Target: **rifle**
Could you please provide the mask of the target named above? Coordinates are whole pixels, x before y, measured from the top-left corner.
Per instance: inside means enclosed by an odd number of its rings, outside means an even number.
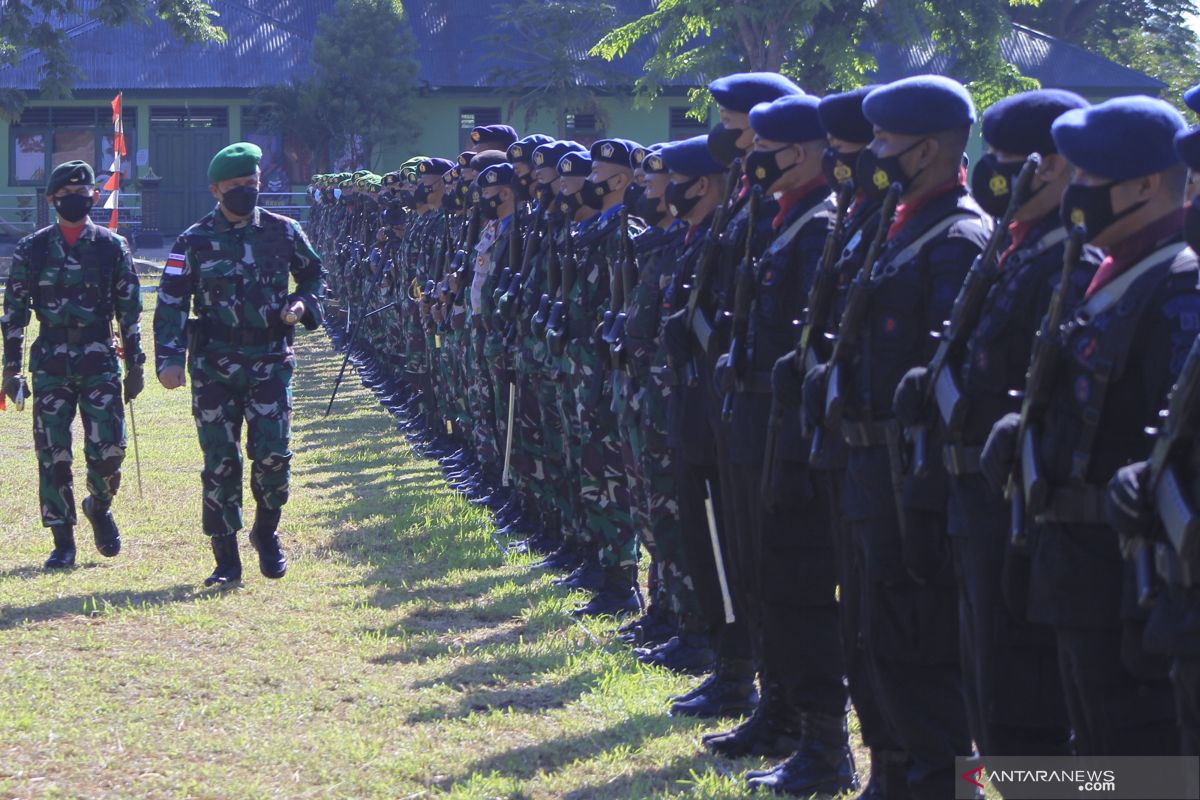
[[[815,359],[812,343],[814,332],[825,331],[837,289],[837,277],[833,272],[842,244],[845,220],[855,192],[853,183],[848,181],[840,186],[837,194],[835,219],[833,227],[825,241],[820,264],[815,273],[809,292],[803,326],[792,354],[793,367],[802,375],[806,373],[809,359]],[[769,417],[760,490],[762,501],[770,506],[776,461],[775,454],[779,428],[782,424],[783,410],[773,393]]]
[[[613,369],[621,369],[624,363],[624,350],[626,327],[628,319],[628,306],[634,294],[638,279],[638,267],[632,251],[632,241],[630,237],[628,225],[628,212],[626,212],[622,242],[622,258],[619,268],[623,310],[618,314],[614,324],[610,346]]]
[[[691,331],[695,329],[701,296],[707,293],[714,274],[720,253],[719,244],[730,218],[729,210],[739,186],[742,175],[743,160],[739,157],[734,159],[726,176],[723,199],[714,212],[713,221],[705,236],[689,296],[684,318],[687,330]],[[686,381],[688,386],[693,388],[698,385],[699,372],[693,355],[687,365],[674,365],[677,370],[682,366],[686,369]]]
[[[547,325],[547,340],[550,351],[557,358],[565,352],[565,327],[567,323],[567,310],[568,294],[576,276],[577,266],[572,233],[569,221],[565,230],[565,241],[564,256],[562,260],[560,295],[562,299],[555,301],[551,309]]]
[[[847,368],[859,342],[868,305],[870,280],[873,268],[879,256],[894,218],[902,189],[899,184],[891,184],[884,198],[877,227],[863,263],[847,291],[846,304],[828,364],[829,368],[826,378],[826,397],[824,425],[813,431],[810,461],[821,461],[824,453],[824,432],[834,428],[840,421],[844,404],[840,383],[842,370]]]
[[[1046,315],[1035,339],[1022,400],[1017,440],[1021,453],[1010,474],[1005,493],[1010,502],[1010,539],[1015,547],[1024,547],[1027,541],[1025,526],[1027,512],[1035,514],[1043,508],[1049,493],[1049,487],[1038,465],[1036,451],[1036,429],[1035,417],[1040,418],[1049,401],[1051,377],[1055,371],[1059,354],[1057,344],[1052,340],[1060,326],[1071,278],[1081,259],[1086,233],[1083,227],[1077,225],[1071,229],[1064,255],[1062,273]]]
[[[1018,175],[1005,211],[989,238],[983,251],[973,262],[953,306],[950,320],[944,324],[936,351],[928,365],[928,382],[921,409],[927,408],[931,401],[936,400],[946,431],[959,430],[967,409],[952,372],[946,366],[950,358],[960,352],[975,328],[986,297],[996,279],[999,266],[1000,248],[1013,218],[1026,197],[1041,159],[1035,152],[1027,158]],[[920,424],[909,432],[914,444],[912,473],[919,477],[928,473],[928,425]]]
[[[327,417],[330,412],[344,375],[347,366],[354,351],[354,345],[363,326],[362,323],[367,315],[363,314],[350,330],[350,334],[346,346],[346,352],[334,384],[332,393],[323,417]],[[367,293],[366,297],[373,297],[378,286],[383,276],[384,270],[382,260],[379,260],[376,273],[373,279],[372,285]]]
[[[546,231],[544,236],[548,247],[547,258],[547,292],[542,294],[536,311],[531,318],[530,325],[531,332],[537,339],[545,336],[553,298],[556,294],[560,280],[556,235],[552,214],[547,212],[545,216]]]
[[[723,421],[728,422],[732,419],[735,391],[739,390],[746,368],[746,338],[748,334],[750,317],[755,294],[755,260],[753,252],[754,231],[763,191],[762,186],[755,186],[751,192],[748,205],[746,241],[735,296],[731,338],[727,354],[728,368],[733,374],[735,387],[725,392],[721,413]]]
[[[620,369],[619,355],[614,353],[613,346],[623,335],[627,316],[624,307],[628,296],[625,273],[630,256],[629,212],[627,206],[622,206],[619,215],[621,237],[619,245],[618,263],[610,275],[609,287],[610,291],[610,308],[604,312],[604,324],[599,345],[602,358],[611,362],[614,369]]]

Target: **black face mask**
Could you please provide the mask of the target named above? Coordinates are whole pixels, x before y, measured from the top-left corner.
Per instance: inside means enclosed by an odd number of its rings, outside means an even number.
[[[491,197],[481,199],[482,205],[482,212],[485,218],[492,220],[498,220],[500,217],[500,209],[503,203],[502,195],[498,194]]]
[[[582,200],[584,205],[594,210],[600,210],[603,206],[604,199],[613,191],[608,181],[598,182],[594,182],[589,179],[584,184],[581,194]]]
[[[462,207],[465,207],[469,203],[470,197],[470,183],[464,179],[457,185],[456,193],[461,201]]]
[[[385,225],[392,226],[397,226],[404,223],[406,215],[402,203],[398,200],[392,200],[384,210],[382,214],[382,218]]]
[[[683,218],[697,205],[702,195],[698,195],[694,197],[686,197],[686,193],[698,182],[699,178],[695,178],[685,183],[669,183],[665,189],[664,198],[666,203],[674,217]]]
[[[983,210],[993,217],[1002,217],[1006,212],[1016,185],[1016,179],[1023,166],[1023,162],[1001,163],[994,153],[986,153],[977,163],[972,174],[971,187],[972,195]]]
[[[831,189],[838,190],[847,182],[854,184],[858,160],[862,150],[845,155],[833,147],[829,147],[824,150],[822,157],[822,171],[826,181]]]
[[[539,206],[544,208],[552,205],[556,196],[551,183],[545,183],[539,182],[535,184],[536,200]]]
[[[448,190],[443,193],[441,200],[441,209],[448,212],[453,212],[461,210],[460,201],[460,197],[457,192]]]
[[[915,142],[909,147],[897,154],[880,158],[869,148],[864,148],[859,157],[856,172],[856,184],[859,189],[875,199],[882,199],[892,184],[899,184],[903,192],[915,176],[906,176],[900,163],[901,157],[912,150],[925,140],[921,139]]]
[[[403,205],[410,207],[414,206],[415,195],[414,190],[410,188],[406,188],[398,190],[398,195]]]
[[[521,176],[516,176],[516,180],[513,186],[516,197],[518,201],[527,201],[531,199],[531,192],[533,184],[533,176],[531,172]]]
[[[785,168],[778,166],[777,156],[784,148],[771,151],[761,151],[755,150],[748,155],[746,161],[746,172],[750,185],[761,187],[764,192],[768,191],[784,174],[794,168],[798,161]]]
[[[632,212],[636,209],[639,199],[645,195],[645,186],[637,182],[631,182],[625,189],[623,195],[623,205]]]
[[[734,160],[742,155],[742,151],[738,147],[736,143],[743,133],[742,129],[727,128],[722,123],[718,123],[709,133],[707,145],[710,153],[716,161],[728,168]]]
[[[1200,253],[1200,202],[1196,199],[1194,199],[1187,204],[1184,225],[1184,239],[1194,252]]]
[[[414,202],[418,205],[426,204],[432,191],[432,187],[422,184],[417,187],[414,192]]]
[[[93,206],[92,194],[81,194],[73,193],[54,199],[54,207],[59,217],[63,220],[70,223],[78,222],[85,217]]]
[[[237,216],[248,216],[256,206],[259,192],[258,188],[252,185],[241,185],[229,189],[222,193],[222,204],[228,211]]]
[[[1088,241],[1092,241],[1104,231],[1123,218],[1139,210],[1146,201],[1134,204],[1118,214],[1112,208],[1111,188],[1118,182],[1111,182],[1097,186],[1086,186],[1070,183],[1064,193],[1060,207],[1060,219],[1068,229],[1080,224],[1086,229]]]
[[[567,220],[573,220],[576,213],[582,206],[582,200],[578,191],[567,196],[560,192],[557,199],[557,204],[560,211]]]
[[[649,198],[643,194],[637,200],[633,207],[635,216],[640,218],[651,226],[656,226],[667,216],[667,212],[659,207],[662,203],[662,198]]]

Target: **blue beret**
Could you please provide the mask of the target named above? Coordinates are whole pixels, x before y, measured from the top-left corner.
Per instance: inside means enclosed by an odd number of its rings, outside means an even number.
[[[428,175],[433,175],[440,176],[454,167],[456,163],[447,159],[441,158],[430,158],[422,161],[417,165],[418,172],[421,176]]]
[[[578,142],[567,140],[559,140],[546,144],[540,145],[533,150],[533,165],[535,169],[547,168],[556,168],[561,158],[569,152],[587,152],[586,148]]]
[[[757,135],[764,139],[781,142],[796,143],[825,139],[825,130],[820,122],[818,110],[819,98],[809,95],[793,95],[783,97],[769,103],[759,103],[749,113],[750,126]]]
[[[1193,112],[1200,113],[1200,84],[1190,88],[1184,92],[1183,97],[1184,102]]]
[[[557,163],[557,170],[560,175],[572,177],[587,177],[592,167],[592,159],[589,153],[585,151],[567,151]]]
[[[1069,110],[1087,107],[1088,101],[1073,92],[1053,89],[1024,92],[1002,99],[988,108],[982,116],[982,135],[987,144],[997,150],[1016,155],[1027,155],[1034,153],[1045,155],[1058,152],[1050,132],[1051,126],[1056,119]]]
[[[470,138],[473,143],[488,142],[497,142],[504,148],[518,140],[518,135],[513,127],[506,125],[475,126],[471,131]]]
[[[1175,136],[1175,147],[1177,155],[1188,167],[1194,170],[1200,170],[1200,127],[1180,132]]]
[[[496,186],[508,186],[513,182],[514,174],[514,170],[512,165],[508,163],[502,163],[489,166],[480,172],[476,180],[480,188],[484,188]]]
[[[609,163],[625,167],[629,167],[631,154],[639,145],[635,142],[626,139],[611,138],[597,140],[592,146],[590,152],[591,158],[594,163]]]
[[[664,164],[669,171],[692,177],[697,177],[725,172],[725,168],[709,152],[706,134],[684,140],[670,143],[663,147],[661,154]]]
[[[1163,100],[1142,96],[1127,96],[1113,99],[1097,105],[1066,112],[1053,123],[1052,135],[1059,152],[1075,166],[1095,175],[1119,181],[1161,172],[1180,163],[1175,148],[1175,136],[1187,127],[1181,114]]]
[[[544,134],[531,134],[508,146],[506,156],[511,163],[523,163],[532,164],[533,153],[539,146],[552,143],[555,139]]]
[[[874,139],[873,125],[863,114],[863,101],[869,93],[879,86],[869,85],[846,92],[828,95],[820,100],[818,111],[822,125],[830,136],[850,143],[868,143]]]
[[[662,149],[668,145],[663,146],[647,152],[646,156],[641,165],[642,171],[648,175],[657,174],[665,174],[669,171],[666,166],[662,153]]]
[[[709,84],[708,88],[719,106],[735,112],[747,113],[757,104],[771,101],[787,95],[804,94],[803,90],[789,79],[782,75],[772,72],[735,73],[716,79]]]
[[[975,106],[967,90],[958,82],[940,75],[921,75],[899,80],[882,86],[869,93],[863,102],[863,113],[872,124],[888,132],[903,135],[924,135],[971,126],[976,120]]]

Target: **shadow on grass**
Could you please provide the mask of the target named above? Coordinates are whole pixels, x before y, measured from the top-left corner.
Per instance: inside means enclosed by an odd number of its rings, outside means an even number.
[[[457,698],[453,703],[440,702],[433,706],[416,710],[406,717],[405,724],[414,725],[466,718],[472,714],[482,714],[497,710],[535,714],[562,708],[577,701],[601,679],[602,673],[598,671],[590,671],[551,682],[541,682],[531,686],[465,687],[460,692],[456,692]]]
[[[192,600],[210,594],[197,592],[194,584],[178,584],[170,587],[145,591],[96,592],[58,597],[31,605],[0,607],[0,630],[12,628],[25,624],[72,616],[101,615],[108,609],[139,608]],[[211,596],[221,596],[219,592]]]

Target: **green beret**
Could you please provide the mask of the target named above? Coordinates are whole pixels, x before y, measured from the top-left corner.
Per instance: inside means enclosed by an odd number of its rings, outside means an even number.
[[[262,152],[260,147],[252,143],[246,142],[239,142],[227,146],[218,152],[211,161],[207,173],[210,184],[254,174],[262,157]]]
[[[91,166],[84,161],[72,160],[59,165],[53,169],[48,182],[46,191],[48,195],[52,195],[60,189],[68,185],[93,185],[95,181],[94,172]]]

